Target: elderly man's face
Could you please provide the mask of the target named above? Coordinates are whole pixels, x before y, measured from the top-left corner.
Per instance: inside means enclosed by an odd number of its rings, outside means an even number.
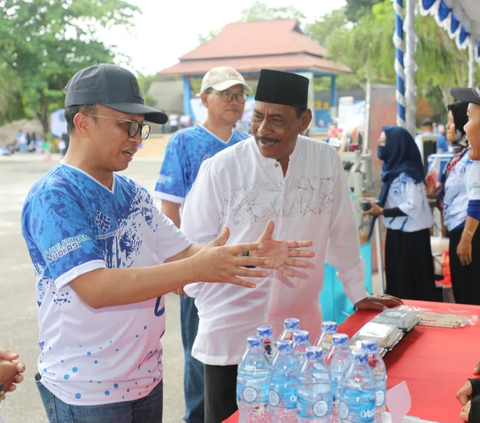
[[[467,112],[469,119],[467,123],[464,128],[468,139],[471,146],[469,153],[469,157],[473,160],[480,160],[480,105],[470,103]]]
[[[311,111],[307,110],[300,116],[297,115],[297,111],[294,107],[257,101],[253,112],[251,128],[258,147],[261,153],[265,157],[275,159],[279,161],[287,158],[291,155],[295,147],[298,135],[305,131],[308,127],[312,117]]]

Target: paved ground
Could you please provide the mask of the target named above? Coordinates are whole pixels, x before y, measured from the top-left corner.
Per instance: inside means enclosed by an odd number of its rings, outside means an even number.
[[[36,369],[36,360],[40,350],[37,339],[37,308],[35,296],[35,281],[27,250],[20,229],[20,218],[22,205],[31,185],[49,169],[57,163],[59,159],[56,155],[50,163],[32,154],[25,157],[15,155],[11,157],[0,157],[0,266],[2,270],[0,278],[0,346],[10,349],[19,353],[27,365],[26,380],[19,386],[18,391],[1,404],[0,411],[8,423],[42,423],[47,422],[33,379]],[[184,412],[183,399],[183,352],[180,335],[178,297],[170,293],[166,296],[167,318],[167,331],[163,339],[165,380],[164,423],[180,423]],[[149,189],[153,189],[160,165],[160,159],[135,159],[126,173]],[[160,152],[163,148],[163,140],[158,140],[148,148]]]

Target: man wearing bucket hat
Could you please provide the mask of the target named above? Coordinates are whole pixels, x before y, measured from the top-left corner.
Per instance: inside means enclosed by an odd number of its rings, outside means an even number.
[[[231,67],[216,67],[206,73],[201,84],[201,100],[208,113],[207,119],[203,124],[179,131],[169,140],[155,190],[154,196],[162,200],[162,212],[180,228],[180,209],[195,180],[202,162],[222,150],[248,138],[248,135],[234,129],[234,125],[242,116],[247,98],[245,91],[251,92],[242,75]],[[180,301],[182,340],[184,351],[184,369],[185,423],[204,423],[204,394],[203,365],[191,356],[191,351],[198,329],[198,313],[194,303],[194,299],[187,296],[180,290]]]
[[[193,245],[173,223],[158,211],[147,191],[130,179],[115,173],[127,168],[141,142],[149,136],[149,122],[163,124],[168,119],[163,112],[145,106],[137,80],[132,73],[118,66],[102,64],[80,70],[66,86],[65,113],[71,144],[63,162],[51,170],[32,187],[22,210],[22,232],[27,244],[37,280],[37,300],[39,307],[39,342],[42,352],[38,360],[37,385],[50,422],[78,422],[145,423],[162,421],[163,395],[162,347],[160,341],[165,329],[165,294],[198,280],[225,281],[247,287],[255,286],[241,277],[261,277],[265,272],[259,269],[247,269],[246,266],[273,266],[267,259],[240,255],[260,248],[258,243],[224,247],[229,236],[227,228],[219,238],[206,246]],[[286,244],[278,241],[277,248]]]

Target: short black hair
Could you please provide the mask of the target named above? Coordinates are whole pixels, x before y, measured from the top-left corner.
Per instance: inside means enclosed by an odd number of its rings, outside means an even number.
[[[433,122],[432,120],[427,118],[428,119],[424,119],[421,124],[421,127],[424,127],[433,126]]]
[[[87,105],[78,105],[66,107],[64,114],[66,120],[67,126],[67,131],[70,135],[75,129],[75,125],[73,121],[75,116],[79,113],[90,114],[94,114],[96,111],[96,104],[89,104]]]
[[[305,106],[293,106],[296,112],[296,114],[297,118],[301,118],[303,114],[307,109],[307,107]]]

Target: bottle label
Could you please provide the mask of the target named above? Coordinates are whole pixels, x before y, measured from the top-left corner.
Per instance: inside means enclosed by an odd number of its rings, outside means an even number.
[[[322,400],[316,402],[313,407],[313,412],[315,416],[319,417],[323,417],[328,413],[329,407],[327,402]]]
[[[330,394],[328,397],[324,397],[317,401],[311,399],[310,401],[302,396],[298,394],[297,402],[297,406],[299,414],[302,418],[324,417],[328,414],[333,414],[333,395]]]
[[[245,402],[250,403],[254,402],[257,398],[258,397],[258,393],[256,389],[253,387],[246,387],[245,389],[244,387],[242,394],[245,401]]]
[[[386,395],[384,390],[380,390],[376,391],[376,406],[379,407],[385,404],[385,399]]]
[[[270,405],[274,406],[274,407],[278,405],[280,401],[280,397],[279,396],[275,391],[271,390],[269,392],[269,401]]]
[[[341,419],[347,419],[347,416],[348,418],[350,412],[349,408],[347,404],[343,402],[340,402],[339,407],[339,415]]]
[[[286,409],[295,409],[297,406],[297,399],[296,390],[291,389],[280,393],[273,390],[269,390],[269,401],[270,405],[275,407],[279,406]]]

